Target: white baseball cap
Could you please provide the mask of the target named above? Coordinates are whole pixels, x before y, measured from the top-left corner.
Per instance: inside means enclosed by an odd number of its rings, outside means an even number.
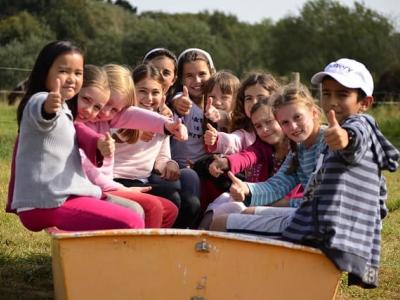
[[[365,92],[367,96],[372,96],[374,87],[373,79],[372,76],[365,66],[365,65],[355,60],[346,58],[343,58],[331,63],[326,66],[323,72],[319,72],[312,76],[311,81],[312,84],[320,84],[325,76],[330,76],[344,86],[348,88],[359,88]]]

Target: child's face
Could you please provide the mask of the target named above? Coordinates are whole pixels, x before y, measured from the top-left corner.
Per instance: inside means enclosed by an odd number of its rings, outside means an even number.
[[[184,64],[183,69],[182,80],[182,84],[186,86],[188,90],[190,97],[194,99],[200,99],[203,95],[203,86],[206,81],[210,78],[211,74],[207,63],[203,60],[195,60],[197,61],[188,62]]]
[[[163,100],[163,86],[158,82],[150,78],[146,78],[134,84],[135,85],[136,95],[137,95],[139,106],[148,110],[157,111],[161,104]]]
[[[111,94],[109,100],[106,105],[102,108],[97,117],[98,122],[99,121],[108,121],[113,119],[116,115],[118,113],[124,109],[127,105],[126,95],[124,95],[114,90],[111,90]]]
[[[322,83],[322,89],[321,106],[326,116],[331,109],[335,111],[337,121],[341,124],[343,120],[350,116],[364,111],[363,101],[358,101],[358,96],[357,89],[354,89],[345,87],[335,80],[330,78],[325,78]]]
[[[270,96],[270,92],[263,87],[263,86],[257,83],[257,84],[247,87],[244,92],[244,107],[245,113],[248,118],[250,118],[250,113],[251,109],[255,103],[256,103],[261,99],[265,97],[269,97]]]
[[[276,112],[276,118],[287,137],[297,143],[306,143],[309,138],[311,138],[314,132],[314,121],[317,116],[317,112],[303,104],[299,103],[295,103],[281,106]]]
[[[176,78],[174,61],[168,57],[164,56],[160,56],[162,57],[157,57],[152,60],[151,61],[151,62],[160,72],[164,80],[165,86],[165,91],[169,91],[168,90],[174,83]]]
[[[212,104],[218,109],[228,112],[232,112],[232,107],[233,95],[231,94],[223,94],[219,86],[215,85],[211,92],[209,93],[208,97],[211,97],[213,100]]]
[[[84,64],[82,55],[78,53],[70,52],[58,56],[54,61],[49,70],[46,80],[46,87],[48,91],[54,91],[57,83],[56,79],[59,79],[61,84],[60,89],[60,93],[64,101],[70,99],[77,94],[80,90],[82,86],[83,80],[83,64]]]
[[[262,105],[257,111],[252,114],[251,119],[253,125],[259,138],[263,141],[271,145],[278,144],[284,140],[285,136],[279,124],[276,120],[274,116],[270,107],[266,105]]]
[[[78,96],[77,108],[78,112],[76,120],[83,122],[94,121],[101,110],[105,106],[109,99],[110,95],[110,90],[104,90],[94,86],[89,86],[81,89]]]

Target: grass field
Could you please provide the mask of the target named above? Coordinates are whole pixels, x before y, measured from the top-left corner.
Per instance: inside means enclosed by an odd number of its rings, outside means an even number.
[[[33,233],[24,229],[15,215],[5,213],[3,209],[7,194],[7,188],[11,151],[16,132],[15,107],[9,107],[4,104],[0,103],[0,244],[0,299],[53,299],[51,264],[50,239],[44,232]],[[389,190],[389,197],[388,206],[390,210],[389,216],[384,220],[380,277],[380,287],[372,290],[364,290],[357,287],[347,287],[346,275],[344,274],[337,299],[400,299],[400,239],[400,172],[395,173],[386,173]],[[383,132],[399,149],[400,145],[400,112],[399,107],[378,107],[371,112],[377,119]]]

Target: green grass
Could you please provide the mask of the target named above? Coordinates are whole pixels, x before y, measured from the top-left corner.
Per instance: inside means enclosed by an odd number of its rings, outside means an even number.
[[[44,232],[34,233],[24,229],[16,215],[5,213],[3,209],[6,200],[11,152],[16,132],[15,107],[9,107],[0,102],[0,220],[0,299],[53,299],[51,264],[50,238]],[[380,272],[380,287],[372,290],[364,290],[357,287],[347,287],[347,278],[344,274],[340,287],[338,299],[400,299],[400,239],[400,172],[394,173],[385,173],[388,182],[389,192],[388,206],[390,210],[389,216],[385,219],[383,229],[381,265]],[[371,112],[377,119],[383,132],[399,149],[400,145],[400,113],[398,107],[389,109],[383,107],[379,107]]]

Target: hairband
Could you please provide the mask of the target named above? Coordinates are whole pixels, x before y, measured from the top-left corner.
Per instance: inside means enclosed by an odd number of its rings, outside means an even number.
[[[213,61],[209,53],[206,51],[199,48],[189,48],[185,50],[178,56],[178,65],[180,60],[186,53],[193,51],[199,52],[203,54],[207,59],[211,68],[211,69],[215,69]]]

